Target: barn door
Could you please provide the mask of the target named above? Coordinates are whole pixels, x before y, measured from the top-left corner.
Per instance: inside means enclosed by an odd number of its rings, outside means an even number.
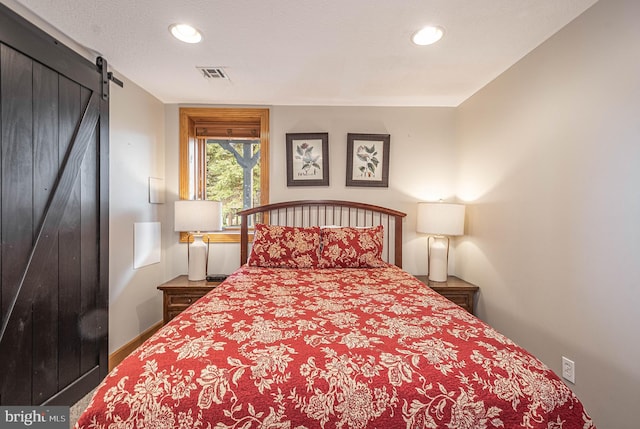
[[[105,63],[100,67],[86,60],[0,5],[0,380],[0,405],[71,404],[88,392],[103,378],[107,370],[108,226],[108,89]]]

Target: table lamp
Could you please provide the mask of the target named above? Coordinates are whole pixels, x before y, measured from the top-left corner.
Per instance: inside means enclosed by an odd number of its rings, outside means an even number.
[[[208,246],[204,243],[203,238],[204,232],[218,231],[222,230],[222,203],[218,201],[200,200],[180,200],[175,202],[175,218],[174,231],[188,232],[189,238],[193,237],[193,241],[188,245],[188,278],[190,281],[205,280],[207,273],[208,251]]]
[[[428,280],[436,282],[447,282],[448,273],[449,236],[459,236],[464,234],[464,226],[465,206],[461,204],[456,204],[440,202],[432,203],[423,202],[418,204],[417,226],[416,231],[420,233],[424,233],[429,234],[427,245],[428,247]]]

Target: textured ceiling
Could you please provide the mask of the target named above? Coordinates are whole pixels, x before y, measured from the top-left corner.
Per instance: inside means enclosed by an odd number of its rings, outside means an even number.
[[[4,3],[22,6],[76,42],[105,57],[114,69],[166,103],[298,105],[437,106],[457,106],[593,4],[594,0],[205,0],[11,0]],[[201,29],[205,37],[201,44],[189,45],[173,40],[167,27],[174,22],[187,22]],[[422,47],[410,43],[410,35],[425,24],[436,24],[445,27],[445,36],[438,44]],[[230,80],[204,80],[196,66],[223,66]]]

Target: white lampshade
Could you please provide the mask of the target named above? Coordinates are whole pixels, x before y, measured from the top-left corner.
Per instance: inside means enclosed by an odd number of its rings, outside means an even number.
[[[174,230],[187,232],[214,231],[218,231],[222,230],[222,203],[218,201],[200,200],[180,200],[175,202],[175,219]]]
[[[188,247],[188,279],[191,281],[196,281],[205,280],[207,273],[208,251],[208,246],[203,241],[203,232],[218,231],[222,230],[222,205],[220,201],[197,200],[180,200],[175,202],[175,207],[174,231],[189,232],[193,240]]]
[[[433,235],[452,236],[464,235],[464,226],[465,206],[461,204],[445,203],[440,202],[428,203],[418,203],[417,227],[416,231],[420,233],[425,233]]]
[[[425,233],[430,235],[427,242],[428,248],[428,277],[430,281],[441,282],[446,282],[448,277],[449,236],[454,236],[463,235],[464,231],[464,226],[465,206],[461,204],[443,203],[444,202],[432,203],[425,203],[418,203],[417,227],[416,231],[420,233]]]

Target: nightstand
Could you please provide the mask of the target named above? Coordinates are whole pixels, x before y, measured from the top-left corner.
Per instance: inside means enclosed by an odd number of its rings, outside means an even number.
[[[446,298],[468,311],[470,313],[474,314],[475,294],[480,288],[455,276],[448,276],[447,282],[436,282],[428,281],[428,277],[423,275],[418,275],[417,278],[429,287]]]
[[[206,280],[196,281],[189,281],[187,275],[182,275],[164,283],[156,288],[163,292],[163,323],[165,324],[187,308],[193,303],[206,294],[222,282],[207,282]]]

